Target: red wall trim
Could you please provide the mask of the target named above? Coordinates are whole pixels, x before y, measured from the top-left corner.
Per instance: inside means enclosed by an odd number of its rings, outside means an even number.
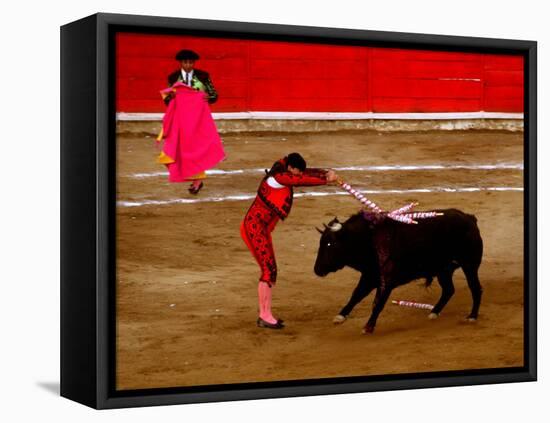
[[[116,99],[118,112],[163,112],[165,107],[158,92],[167,85],[166,76],[180,67],[173,57],[181,48],[190,48],[202,55],[195,67],[209,72],[219,94],[219,101],[211,107],[214,112],[272,111],[355,112],[473,112],[477,111],[498,112],[523,112],[523,58],[519,56],[413,50],[230,39],[219,39],[203,37],[118,33],[116,40]]]

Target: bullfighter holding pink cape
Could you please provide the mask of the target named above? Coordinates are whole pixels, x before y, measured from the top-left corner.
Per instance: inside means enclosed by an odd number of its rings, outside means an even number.
[[[162,150],[157,160],[158,162],[166,165],[169,170],[169,182],[184,182],[201,180],[206,177],[205,171],[214,167],[225,158],[225,154],[220,137],[211,114],[207,99],[207,94],[201,90],[193,88],[178,81],[169,88],[161,91],[163,98],[169,95],[172,97],[163,119],[163,125],[161,133],[157,139],[159,142],[164,139]],[[190,191],[195,194],[199,191],[194,192]]]

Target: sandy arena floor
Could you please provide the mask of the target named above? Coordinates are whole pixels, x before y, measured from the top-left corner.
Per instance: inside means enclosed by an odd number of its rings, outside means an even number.
[[[383,133],[372,132],[224,135],[227,158],[210,178],[197,198],[187,193],[187,184],[169,184],[163,167],[155,163],[157,152],[151,136],[118,135],[117,281],[117,389],[132,389],[249,382],[523,366],[523,137],[521,133],[463,131],[459,132]],[[297,188],[294,193],[327,193],[323,196],[296,196],[291,216],[277,226],[273,236],[280,275],[274,293],[274,314],[285,319],[287,327],[279,332],[256,328],[258,267],[239,236],[239,225],[247,210],[265,168],[284,155],[294,151],[302,153],[311,167],[336,167],[341,176],[386,210],[419,200],[421,209],[456,207],[476,215],[484,242],[484,259],[479,273],[484,292],[479,320],[474,325],[463,320],[471,308],[471,297],[461,269],[454,276],[456,292],[438,320],[427,320],[427,311],[387,305],[381,314],[374,335],[361,335],[361,330],[370,313],[373,294],[365,299],[342,326],[333,326],[332,319],[348,299],[360,275],[349,268],[321,279],[312,272],[320,236],[315,229],[336,215],[343,220],[359,210],[359,203],[348,195],[339,195],[336,187]],[[441,292],[436,280],[428,290],[419,279],[394,291],[390,299],[406,299],[435,304]]]

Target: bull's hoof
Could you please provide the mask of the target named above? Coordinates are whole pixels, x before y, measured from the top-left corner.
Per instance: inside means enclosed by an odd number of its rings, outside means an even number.
[[[434,313],[433,312],[429,314],[428,317],[430,320],[434,320],[438,318],[440,314]]]
[[[466,318],[466,321],[469,323],[475,323],[477,320],[478,319],[474,317],[470,317],[470,316]]]
[[[367,325],[363,328],[362,333],[363,334],[372,334],[374,331],[374,326],[371,326]]]
[[[346,321],[346,317],[342,315],[338,314],[340,315],[336,315],[333,319],[333,323],[336,324],[341,324]]]

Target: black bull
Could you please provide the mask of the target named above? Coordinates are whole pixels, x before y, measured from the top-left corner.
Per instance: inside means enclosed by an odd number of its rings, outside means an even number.
[[[358,213],[341,224],[336,218],[326,225],[324,231],[318,230],[322,234],[314,271],[320,277],[348,266],[360,272],[361,277],[349,301],[335,318],[335,323],[343,322],[359,302],[376,288],[376,293],[371,315],[364,328],[364,333],[373,332],[379,315],[394,288],[420,278],[426,278],[429,284],[436,275],[442,290],[441,297],[431,311],[430,318],[437,317],[454,293],[452,275],[457,268],[461,267],[466,277],[473,299],[473,307],[467,319],[473,320],[477,318],[481,300],[482,290],[478,276],[478,271],[482,257],[483,245],[475,217],[456,209],[436,210],[445,214],[441,216],[419,220],[417,225],[400,223],[378,215]]]

